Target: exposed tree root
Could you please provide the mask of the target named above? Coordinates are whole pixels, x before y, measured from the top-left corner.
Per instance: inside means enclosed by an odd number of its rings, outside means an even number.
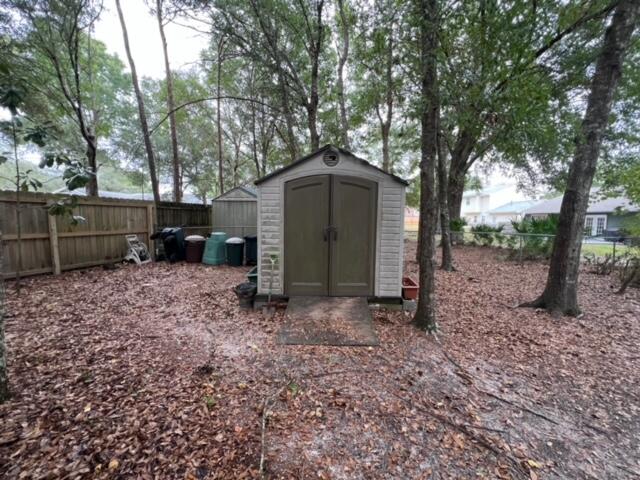
[[[541,296],[536,299],[532,301],[524,302],[518,305],[519,308],[546,308],[546,303],[543,298],[542,296]]]
[[[560,423],[542,413],[517,403],[511,401],[491,392],[482,389],[478,387],[472,374],[470,373],[450,356],[436,335],[434,335],[435,340],[439,345],[444,356],[457,370],[455,373],[464,380],[467,384],[471,385],[474,389],[480,393],[491,397],[506,404],[510,405],[518,409],[522,410],[556,425],[560,425]]]
[[[542,295],[533,301],[531,301],[522,303],[517,306],[520,308],[525,308],[544,309],[555,318],[558,318],[564,316],[579,317],[582,313],[578,307],[568,307],[564,308],[554,304],[550,303]]]
[[[441,415],[419,404],[414,403],[410,403],[410,407],[414,408],[444,424],[448,425],[461,433],[491,452],[498,458],[504,458],[508,460],[512,467],[512,473],[523,478],[529,478],[528,472],[524,469],[519,461],[507,452],[501,450],[496,446],[484,437],[473,432],[473,429],[480,429],[502,433],[502,431],[485,427],[472,425],[464,423],[458,423],[443,415]],[[410,402],[406,399],[394,391],[390,391],[391,394],[406,404]]]

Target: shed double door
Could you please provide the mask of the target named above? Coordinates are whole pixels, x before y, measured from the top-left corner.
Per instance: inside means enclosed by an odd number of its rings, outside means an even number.
[[[377,183],[355,177],[332,175],[316,175],[290,181],[285,184],[284,267],[285,294],[292,296],[300,295],[337,296],[369,296],[374,294],[375,237],[377,194]]]

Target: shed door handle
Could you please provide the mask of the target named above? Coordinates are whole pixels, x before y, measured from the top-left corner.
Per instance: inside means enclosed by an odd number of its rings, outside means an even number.
[[[325,227],[323,230],[323,237],[324,241],[327,241],[331,239],[331,235],[333,232],[334,241],[337,241],[337,235],[338,235],[336,227],[330,225],[330,226]]]

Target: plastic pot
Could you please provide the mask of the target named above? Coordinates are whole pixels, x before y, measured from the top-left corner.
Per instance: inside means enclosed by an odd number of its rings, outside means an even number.
[[[248,310],[253,308],[254,299],[257,291],[257,285],[247,282],[238,285],[233,289],[238,299],[239,303],[239,307],[244,310]]]

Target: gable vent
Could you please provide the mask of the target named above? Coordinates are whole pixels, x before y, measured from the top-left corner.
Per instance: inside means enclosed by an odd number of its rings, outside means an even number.
[[[326,152],[325,152],[323,156],[323,160],[326,165],[330,167],[333,167],[337,165],[339,161],[339,158],[338,153],[330,150]]]

